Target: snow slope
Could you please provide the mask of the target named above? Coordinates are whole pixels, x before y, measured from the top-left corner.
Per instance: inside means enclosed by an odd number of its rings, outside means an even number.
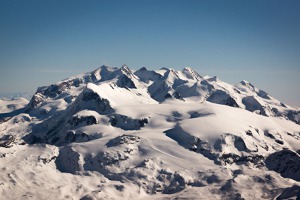
[[[19,109],[23,108],[27,105],[29,101],[27,99],[20,97],[21,98],[16,98],[9,100],[1,100],[0,98],[0,113],[9,113],[13,111],[15,111]]]
[[[144,67],[134,72],[125,65],[120,68],[112,68],[104,65],[94,71],[69,78],[55,84],[39,88],[26,107],[20,112],[9,111],[0,113],[0,191],[3,199],[272,199],[276,198],[283,199],[300,197],[300,140],[299,109],[284,104],[245,81],[233,86],[222,81],[215,77],[203,77],[189,67],[179,71],[165,68],[151,72]],[[7,104],[0,102],[1,108]]]

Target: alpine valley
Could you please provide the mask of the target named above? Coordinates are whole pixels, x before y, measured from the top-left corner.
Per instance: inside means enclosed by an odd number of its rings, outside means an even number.
[[[120,68],[102,66],[94,71],[68,78],[50,86],[39,87],[29,102],[23,98],[16,98],[12,100],[0,100],[0,198],[5,200],[14,199],[79,199],[83,200],[102,199],[264,199],[300,199],[300,109],[283,103],[246,81],[233,85],[226,83],[215,77],[202,76],[190,68],[185,68],[181,71],[164,68],[152,71],[144,67],[138,70],[131,70],[125,64]]]

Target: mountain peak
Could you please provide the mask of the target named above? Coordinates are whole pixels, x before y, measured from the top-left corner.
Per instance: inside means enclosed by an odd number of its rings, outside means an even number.
[[[285,105],[269,95],[265,92],[256,88],[252,84],[245,80],[234,86],[223,82],[215,76],[205,79],[190,67],[185,67],[181,72],[173,69],[163,68],[160,70],[148,70],[144,67],[138,70],[133,73],[127,65],[117,68],[104,65],[92,72],[76,76],[76,78],[69,79],[52,85],[39,88],[32,101],[36,108],[45,104],[40,102],[47,101],[48,98],[54,100],[62,98],[69,104],[73,102],[73,96],[78,95],[79,91],[75,94],[70,94],[74,87],[80,90],[84,84],[93,83],[98,87],[104,84],[108,84],[112,87],[116,87],[131,90],[135,90],[139,94],[146,92],[152,98],[151,101],[163,102],[167,99],[180,99],[184,101],[190,99],[194,101],[202,102],[206,100],[215,103],[226,105],[238,105],[238,107],[244,108],[253,112],[257,110],[262,114],[267,113],[271,116],[282,116],[299,124],[298,111],[288,110],[293,108]],[[257,102],[255,109],[250,105],[248,96],[254,96],[253,102]],[[234,104],[229,102],[235,102]]]
[[[121,69],[124,69],[129,70],[128,66],[125,64],[124,63],[121,67]]]
[[[134,76],[132,72],[129,67],[125,64],[121,66],[123,67],[120,68],[120,72],[121,71],[128,76]]]
[[[203,77],[199,75],[196,71],[189,67],[185,67],[182,71],[187,77],[187,78],[192,79],[199,81],[199,80],[203,80]]]
[[[245,86],[250,86],[254,88],[254,86],[248,81],[244,80],[243,79],[240,83]]]
[[[214,77],[209,77],[207,80],[207,81],[212,82],[217,82],[221,80],[216,76],[212,76]]]

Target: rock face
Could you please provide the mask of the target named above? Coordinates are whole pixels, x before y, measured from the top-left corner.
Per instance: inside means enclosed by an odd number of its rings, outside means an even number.
[[[120,68],[103,66],[91,72],[72,77],[55,84],[39,88],[26,107],[6,113],[0,114],[0,192],[5,199],[131,199],[151,198],[158,199],[198,199],[199,197],[215,199],[277,199],[295,198],[299,195],[300,171],[300,140],[299,109],[284,104],[245,81],[233,86],[226,83],[215,77],[204,77],[188,67],[180,71],[164,68],[153,71],[144,68],[134,71],[124,65]]]
[[[300,186],[296,185],[292,185],[294,186],[284,189],[284,190],[281,195],[276,198],[279,200],[288,199],[292,199],[292,198],[297,200],[300,199]]]
[[[208,97],[210,98],[207,98],[207,101],[214,103],[222,104],[223,105],[227,105],[233,107],[239,107],[239,106],[235,100],[228,94],[225,92],[221,90],[218,90],[214,92]]]
[[[11,135],[4,135],[4,137],[3,135],[1,139],[0,137],[0,147],[8,148],[12,147],[12,146],[16,139],[16,137]]]
[[[120,129],[129,130],[138,130],[142,127],[143,127],[148,123],[148,119],[147,118],[141,119],[133,119],[127,116],[116,114],[114,114],[110,116],[110,122],[112,126],[122,128]]]
[[[113,112],[113,110],[108,100],[104,98],[101,97],[95,90],[97,86],[93,84],[88,84],[86,88],[85,87],[82,93],[81,93],[75,101],[74,104],[75,110],[78,111],[85,109],[89,110],[93,110],[101,114],[104,114]]]
[[[265,161],[267,169],[273,170],[279,173],[284,177],[293,179],[297,181],[300,181],[300,156],[296,153],[286,149],[285,150],[279,151],[272,154],[267,157]]]
[[[79,154],[72,149],[72,148],[67,146],[67,147],[62,148],[59,152],[59,154],[55,161],[58,170],[59,170],[62,172],[75,174],[76,172],[80,170],[78,162],[79,160]]]

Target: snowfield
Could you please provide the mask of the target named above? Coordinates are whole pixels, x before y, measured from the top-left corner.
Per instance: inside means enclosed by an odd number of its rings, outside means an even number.
[[[203,77],[189,67],[179,71],[163,68],[152,72],[144,67],[134,72],[125,65],[120,68],[102,66],[94,71],[72,77],[49,86],[39,87],[29,103],[20,98],[10,101],[0,100],[0,189],[1,199],[79,199],[83,200],[100,199],[292,199],[300,198],[300,109],[283,103],[246,81],[233,85],[228,84],[215,77]]]

